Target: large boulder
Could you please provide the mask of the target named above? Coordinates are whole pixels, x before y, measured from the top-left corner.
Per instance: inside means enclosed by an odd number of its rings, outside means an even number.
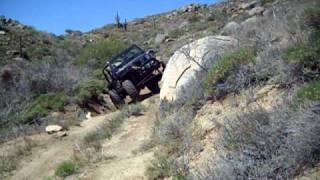
[[[231,22],[229,22],[223,29],[221,33],[221,35],[230,35],[228,36],[232,35],[237,34],[239,30],[241,27],[239,24],[233,21]]]
[[[185,102],[190,96],[199,96],[203,94],[201,83],[202,79],[209,67],[213,65],[225,52],[237,47],[238,45],[238,41],[232,37],[226,36],[210,36],[195,41],[182,47],[182,48],[175,52],[173,56],[170,59],[164,72],[162,79],[162,83],[163,83],[160,94],[161,101],[166,100],[170,102],[181,103]]]

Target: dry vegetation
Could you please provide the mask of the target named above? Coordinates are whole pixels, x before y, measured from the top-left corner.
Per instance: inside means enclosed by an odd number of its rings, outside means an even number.
[[[148,150],[156,146],[158,150],[146,173],[149,179],[163,179],[172,177],[174,179],[290,179],[319,164],[320,136],[320,108],[319,99],[320,50],[319,7],[305,8],[309,1],[303,2],[294,1],[280,1],[269,9],[269,15],[258,17],[245,22],[235,34],[229,34],[239,39],[241,48],[222,57],[219,62],[209,69],[209,73],[203,80],[204,87],[207,91],[204,98],[192,97],[182,106],[163,102],[156,120],[152,138],[143,149]],[[17,30],[4,24],[0,26],[13,37],[6,45],[0,44],[0,64],[6,66],[1,70],[0,93],[0,142],[32,132],[27,128],[44,125],[53,119],[49,116],[53,112],[68,113],[64,107],[75,104],[84,109],[90,108],[89,104],[95,103],[102,106],[101,94],[105,93],[106,85],[100,70],[106,60],[124,48],[124,44],[135,43],[144,47],[156,49],[165,61],[179,47],[193,39],[218,33],[227,22],[232,20],[241,23],[249,17],[243,13],[236,17],[219,7],[203,7],[199,13],[179,13],[172,18],[172,12],[130,22],[128,31],[122,31],[111,25],[93,31],[87,34],[72,35],[72,31],[66,36],[57,37],[46,33],[38,32],[29,27]],[[217,139],[210,143],[214,145],[216,154],[206,161],[203,166],[191,167],[192,157],[203,150],[203,134],[194,118],[198,110],[206,103],[213,101],[223,101],[227,95],[241,95],[244,90],[271,85],[275,85],[285,91],[294,92],[289,102],[269,111],[263,108],[253,109],[225,118],[217,133]],[[109,138],[121,125],[124,120],[131,116],[137,116],[146,109],[138,104],[124,108],[115,116],[94,132],[86,135],[81,143],[74,145],[74,157],[58,166],[54,175],[64,177],[80,172],[83,167],[107,158],[102,155],[102,141]],[[15,147],[13,152],[0,154],[0,179],[8,176],[19,164],[19,159],[29,153],[34,144],[26,139],[24,144]],[[160,33],[169,34],[170,42],[154,43],[154,37]],[[13,52],[24,60],[8,62],[7,59],[12,59],[16,57],[7,55],[9,48],[23,52]],[[260,0],[259,4],[271,4],[274,0]],[[19,34],[23,36],[22,46],[18,44]],[[232,6],[225,1],[226,7]]]
[[[203,137],[196,136],[199,131],[194,120],[195,111],[201,106],[201,100],[196,100],[192,97],[182,108],[174,109],[175,105],[163,103],[161,109],[161,115],[155,126],[154,136],[151,144],[158,144],[160,149],[147,171],[149,179],[161,179],[171,177],[178,179],[291,179],[302,173],[306,169],[316,167],[319,163],[319,152],[320,148],[319,139],[320,114],[319,107],[319,66],[318,34],[319,28],[318,23],[319,14],[317,9],[308,9],[294,1],[292,4],[282,2],[272,9],[273,16],[259,17],[258,22],[242,27],[241,32],[235,36],[240,40],[244,47],[254,47],[256,53],[246,53],[245,49],[239,50],[221,57],[220,61],[212,67],[204,81],[205,89],[210,90],[207,95],[213,99],[223,101],[223,97],[234,93],[238,94],[249,88],[262,87],[267,84],[274,84],[286,91],[292,91],[292,87],[303,86],[296,91],[292,97],[290,96],[288,102],[275,107],[271,110],[267,110],[262,107],[251,109],[245,112],[230,115],[221,122],[212,121],[219,124],[215,140],[210,143],[214,146],[215,152],[207,161],[196,167],[191,167],[192,155],[202,150],[201,142]],[[287,37],[288,43],[284,45],[278,42],[272,42],[279,34]],[[282,14],[286,9],[291,9],[286,15]]]

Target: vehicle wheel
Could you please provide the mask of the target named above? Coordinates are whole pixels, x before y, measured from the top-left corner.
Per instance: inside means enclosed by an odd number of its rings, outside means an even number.
[[[120,107],[121,109],[121,106],[125,104],[125,102],[119,95],[115,90],[111,90],[109,91],[109,95],[111,99],[111,100],[115,106],[115,107],[119,109]]]
[[[158,94],[160,91],[160,90],[159,86],[158,81],[153,81],[151,82],[146,85],[149,90],[154,94]]]
[[[122,84],[123,89],[124,89],[129,96],[130,96],[133,101],[137,100],[137,99],[139,95],[139,93],[137,89],[132,82],[133,81],[127,80],[125,80]]]

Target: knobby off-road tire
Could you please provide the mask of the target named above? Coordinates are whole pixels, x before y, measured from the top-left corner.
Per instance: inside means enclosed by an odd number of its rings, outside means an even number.
[[[147,84],[146,85],[149,90],[154,94],[156,94],[160,93],[160,88],[158,82],[159,81],[152,81]]]
[[[129,96],[130,96],[133,101],[136,101],[138,99],[139,95],[139,93],[137,89],[132,82],[133,81],[127,80],[125,80],[122,84],[123,89],[124,89]]]
[[[109,91],[109,95],[111,99],[111,100],[115,106],[115,107],[119,109],[120,108],[125,104],[125,102],[119,95],[115,90],[111,90]]]

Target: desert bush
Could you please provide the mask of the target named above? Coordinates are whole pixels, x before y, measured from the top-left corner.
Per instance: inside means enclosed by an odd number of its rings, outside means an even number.
[[[185,33],[186,32],[182,29],[175,29],[170,31],[169,32],[169,36],[172,38],[178,38],[184,35]]]
[[[76,89],[76,93],[75,98],[76,96],[76,101],[79,105],[83,107],[87,106],[88,103],[94,101],[99,102],[99,100],[98,98],[101,93],[105,91],[105,89],[107,86],[105,81],[103,80],[93,79],[95,80],[90,80],[82,82]]]
[[[190,23],[194,23],[200,21],[201,19],[201,17],[196,14],[194,14],[188,18],[188,22]]]
[[[33,120],[36,119],[47,116],[50,112],[59,111],[63,111],[64,107],[67,103],[67,99],[65,94],[61,92],[62,93],[52,93],[39,95],[39,96],[35,98],[35,100],[31,103],[30,107],[23,112],[20,118],[21,118],[22,122],[27,123],[28,123]]]
[[[304,105],[305,102],[310,101],[320,101],[320,81],[318,80],[310,83],[309,83],[303,87],[298,91],[294,97],[293,101],[293,105],[292,105],[295,109],[299,108]]]
[[[208,93],[218,97],[220,96],[219,89],[229,89],[232,87],[222,87],[225,86],[235,85],[239,83],[233,84],[234,81],[228,81],[228,76],[232,75],[232,74],[236,76],[240,72],[249,72],[251,70],[247,68],[244,65],[255,62],[255,54],[254,50],[242,48],[237,50],[233,52],[225,55],[218,60],[209,70],[203,81],[203,84],[205,89]],[[245,76],[249,75],[248,74],[248,73],[243,75]],[[230,82],[227,84],[225,83]],[[242,71],[239,70],[244,70]],[[235,78],[230,78],[233,79]]]
[[[310,8],[306,10],[305,11],[303,15],[303,18],[304,24],[308,26],[309,27],[320,30],[320,8]]]
[[[320,32],[319,30],[311,33],[311,34],[308,41],[307,42],[303,42],[297,43],[289,48],[285,52],[283,58],[286,62],[294,66],[295,71],[298,76],[302,76],[304,80],[308,80],[316,78],[318,78],[320,73]]]
[[[156,154],[154,159],[151,161],[151,165],[147,167],[146,174],[148,178],[148,179],[152,180],[159,179],[163,178],[170,177],[171,174],[170,170],[171,172],[170,162],[168,162],[168,157],[167,157],[163,155]]]
[[[226,120],[223,126],[219,129],[218,139],[214,142],[217,152],[208,163],[199,169],[195,176],[196,179],[284,179],[290,179],[301,173],[304,168],[310,167],[319,162],[319,150],[320,146],[319,139],[320,114],[312,110],[313,104],[296,112],[292,112],[286,107],[282,107],[272,112],[268,112],[262,109],[252,110],[246,113],[238,114]]]
[[[58,166],[55,171],[55,175],[61,177],[66,177],[73,174],[77,173],[80,169],[82,165],[81,164],[81,163],[75,160],[68,160],[66,161],[65,161],[58,165]]]
[[[207,19],[207,21],[223,22],[225,22],[227,20],[227,16],[226,12],[223,11],[218,9],[214,9],[216,10],[213,10]]]
[[[26,156],[30,154],[33,147],[37,146],[37,143],[32,140],[27,138],[23,138],[21,142],[18,141],[8,148],[6,152],[2,152],[0,155],[0,179],[6,179],[6,178],[11,172],[17,168],[20,162],[21,158]]]
[[[166,146],[169,153],[180,153],[176,151],[183,148],[180,147],[184,144],[183,140],[184,138],[188,137],[189,128],[188,130],[188,128],[193,118],[193,112],[189,111],[179,111],[166,116],[164,121],[159,122],[159,123],[157,127],[155,127],[155,132],[156,138],[158,138],[159,143]]]
[[[96,42],[98,43],[90,44],[86,47],[84,49],[76,61],[76,64],[80,66],[87,65],[91,66],[95,68],[100,68],[113,56],[121,52],[125,47],[125,45],[120,41],[114,38],[111,38],[103,40]]]
[[[192,24],[190,24],[190,28],[192,32],[196,32],[201,31],[208,29],[209,25],[205,22],[196,22]]]
[[[146,174],[150,179],[168,178],[171,177],[174,179],[185,179],[189,176],[190,172],[190,160],[189,153],[198,151],[200,139],[200,136],[197,136],[198,128],[194,122],[192,121],[195,114],[193,110],[190,110],[189,104],[179,110],[178,109],[171,111],[166,111],[166,109],[170,109],[170,104],[161,106],[168,106],[168,108],[162,108],[162,115],[155,120],[155,125],[153,130],[153,134],[149,143],[148,147],[157,145],[159,149],[150,165],[148,166]]]
[[[176,162],[173,158],[163,154],[157,153],[154,158],[151,162],[151,165],[148,166],[146,170],[146,174],[147,178],[151,180],[162,179],[171,177],[171,178],[179,180],[183,180],[187,178],[186,177],[185,174],[177,169]]]

